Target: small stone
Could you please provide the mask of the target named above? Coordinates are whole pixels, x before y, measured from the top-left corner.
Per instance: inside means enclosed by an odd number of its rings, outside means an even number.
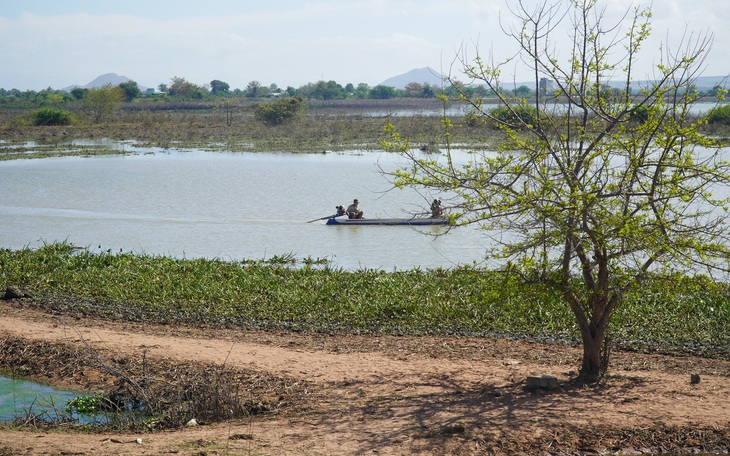
[[[690,383],[693,384],[699,384],[701,380],[701,378],[699,374],[691,374]]]
[[[198,426],[198,425],[197,421],[194,418],[187,422],[185,426],[188,427],[193,427]]]
[[[549,375],[541,375],[537,376],[528,376],[526,383],[527,388],[532,389],[536,389],[551,390],[558,389],[560,386],[558,379],[556,377]]]
[[[505,396],[505,391],[499,388],[495,388],[493,391],[493,395],[496,397],[501,397]]]
[[[136,441],[137,444],[141,444],[143,443],[142,438],[137,438]]]

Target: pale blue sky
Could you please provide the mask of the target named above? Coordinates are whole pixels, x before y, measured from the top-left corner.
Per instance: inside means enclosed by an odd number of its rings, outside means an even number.
[[[0,88],[39,90],[48,87],[59,89],[75,84],[84,85],[103,73],[116,73],[131,78],[146,87],[155,87],[177,76],[202,85],[219,78],[234,88],[243,88],[254,79],[265,85],[274,83],[283,88],[322,80],[334,80],[342,84],[363,82],[373,86],[390,77],[426,66],[447,73],[459,48],[465,44],[472,54],[476,43],[485,56],[492,48],[500,59],[516,49],[499,29],[499,16],[509,17],[504,0],[210,0],[206,1],[170,0],[124,0],[116,2],[95,0],[0,0]],[[653,39],[646,48],[650,52],[639,71],[647,75],[658,60],[660,42],[678,43],[683,31],[710,32],[716,37],[703,75],[714,76],[730,74],[730,12],[719,0],[659,0],[654,2]],[[611,19],[632,5],[649,5],[646,1],[610,0],[606,15]],[[504,78],[511,81],[515,67],[509,66]],[[527,73],[516,72],[516,81],[528,80]],[[525,4],[536,4],[538,0],[525,0]]]

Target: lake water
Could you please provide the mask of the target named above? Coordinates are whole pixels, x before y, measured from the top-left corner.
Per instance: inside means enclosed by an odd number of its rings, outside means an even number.
[[[225,260],[262,259],[278,255],[294,254],[298,258],[327,258],[334,266],[348,269],[371,268],[384,270],[445,267],[482,261],[486,240],[477,228],[457,227],[450,230],[440,227],[326,226],[324,221],[306,222],[335,213],[335,205],[347,205],[357,197],[368,218],[410,217],[413,213],[427,210],[431,200],[442,195],[420,195],[411,190],[393,190],[379,169],[391,170],[401,165],[394,154],[364,152],[309,154],[275,153],[231,153],[134,148],[124,143],[127,154],[115,156],[71,157],[0,162],[0,247],[19,249],[64,240],[79,246],[96,249],[190,258],[220,258]]]

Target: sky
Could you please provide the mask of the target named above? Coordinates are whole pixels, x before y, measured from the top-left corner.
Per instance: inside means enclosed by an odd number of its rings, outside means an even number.
[[[461,54],[471,59],[478,53],[500,61],[514,54],[515,44],[506,37],[499,24],[509,24],[511,15],[504,0],[196,0],[0,0],[0,88],[25,90],[60,89],[73,85],[85,85],[101,74],[114,73],[128,77],[143,87],[156,87],[178,76],[201,86],[218,79],[242,90],[252,81],[284,88],[324,80],[373,86],[412,69],[430,67],[444,74],[458,75],[462,66],[453,62]],[[705,76],[724,76],[730,74],[730,9],[717,0],[657,0],[653,2],[621,0],[600,1],[606,6],[605,17],[615,23],[628,8],[652,5],[652,37],[643,50],[640,72],[648,76],[659,61],[661,49],[675,49],[685,33],[712,33],[715,39],[702,71]],[[529,80],[529,74],[513,62],[504,67],[502,75],[508,81]],[[569,28],[556,32],[555,49],[569,49]],[[527,5],[536,5],[543,0],[522,0]]]

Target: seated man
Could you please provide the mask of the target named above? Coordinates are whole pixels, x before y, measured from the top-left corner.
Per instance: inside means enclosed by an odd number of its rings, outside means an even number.
[[[363,212],[359,207],[359,203],[357,199],[354,199],[353,204],[349,205],[346,211],[347,214],[349,219],[362,219],[363,217]]]
[[[443,215],[443,208],[441,204],[441,200],[435,199],[431,205],[432,217],[433,218],[439,217]]]

